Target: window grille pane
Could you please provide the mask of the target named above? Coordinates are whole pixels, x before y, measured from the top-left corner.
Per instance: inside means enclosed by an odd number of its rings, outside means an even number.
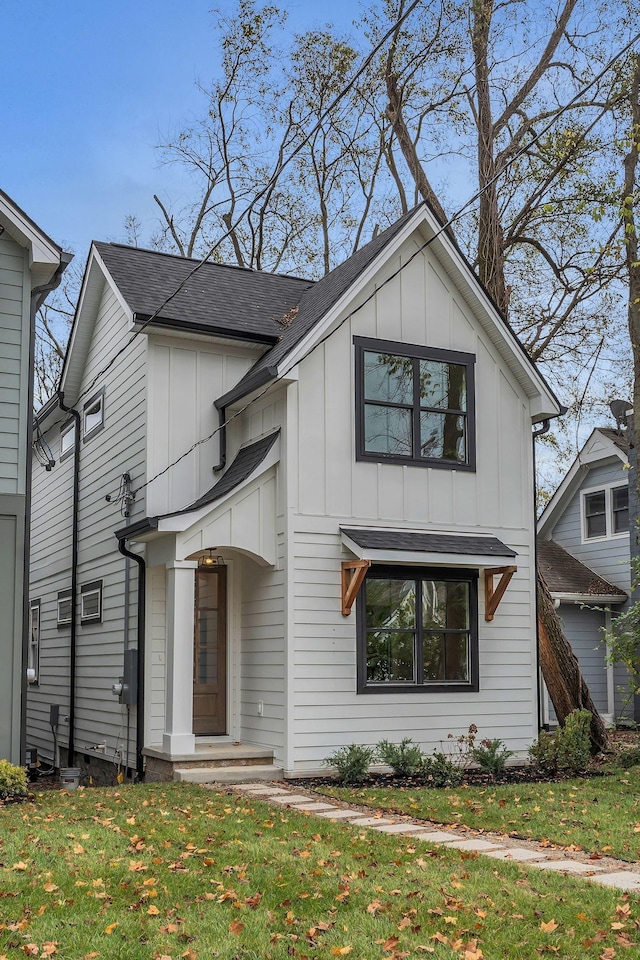
[[[393,632],[369,632],[367,639],[367,681],[371,683],[411,683],[415,681],[414,666],[414,634],[409,632]]]
[[[415,580],[377,579],[371,578],[366,580],[366,621],[368,629],[413,629],[415,625],[416,608],[415,595]]]
[[[404,409],[376,405],[367,403],[365,407],[365,451],[400,456],[412,456],[412,411]]]
[[[467,410],[466,381],[466,368],[461,365],[429,360],[420,360],[420,397],[422,406],[463,411]]]
[[[605,490],[585,495],[586,537],[590,538],[602,536],[606,536],[607,532],[606,525],[606,505]]]
[[[466,462],[466,457],[465,417],[454,414],[444,414],[422,411],[420,415],[421,449],[421,457]]]
[[[446,581],[433,581],[425,580],[422,584],[422,624],[424,629],[436,630],[439,628],[469,630],[469,586],[468,582]]]
[[[388,354],[364,353],[364,393],[365,399],[382,401],[403,404],[413,404],[413,359],[406,357],[399,357]]]
[[[99,591],[91,591],[82,595],[82,619],[97,618],[100,616],[100,595]]]
[[[618,487],[612,489],[613,533],[625,532],[629,530],[629,494],[628,487]]]
[[[72,609],[71,598],[67,598],[58,600],[58,623],[70,622],[72,617]]]

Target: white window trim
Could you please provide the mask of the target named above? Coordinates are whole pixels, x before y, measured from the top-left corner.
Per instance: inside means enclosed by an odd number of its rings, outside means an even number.
[[[73,610],[68,618],[61,618],[60,613],[60,604],[69,601],[72,599],[70,590],[67,590],[58,592],[57,603],[57,626],[66,626],[71,624],[73,619]]]
[[[81,624],[102,622],[102,617],[103,585],[102,580],[89,582],[81,587]],[[94,595],[98,595],[98,605],[99,609],[97,614],[89,615],[85,615],[85,599]]]
[[[35,599],[29,602],[29,640],[27,670],[27,682],[31,684],[38,684],[39,680],[40,636],[41,632],[41,603],[40,599]],[[33,634],[33,611],[37,609],[38,613],[37,624],[37,637],[34,643]]]
[[[612,491],[617,488],[628,487],[628,481],[612,481],[581,490],[580,506],[581,520],[581,544],[589,544],[612,540],[618,540],[629,537],[629,530],[618,533],[613,533],[613,502]],[[586,496],[601,492],[605,492],[605,508],[606,534],[598,537],[587,537]]]

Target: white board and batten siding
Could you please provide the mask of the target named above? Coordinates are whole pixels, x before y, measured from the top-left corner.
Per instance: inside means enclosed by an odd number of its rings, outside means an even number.
[[[399,741],[408,736],[429,749],[476,724],[481,737],[502,738],[514,751],[525,751],[538,732],[535,669],[535,611],[533,481],[531,422],[527,398],[430,252],[426,250],[301,364],[299,382],[290,388],[289,430],[297,440],[289,443],[291,562],[294,569],[292,643],[295,649],[290,677],[294,715],[289,764],[295,772],[316,769],[335,748],[354,742],[373,744],[383,738]],[[483,581],[479,579],[479,693],[449,694],[410,691],[405,694],[356,694],[356,607],[346,619],[341,615],[340,564],[351,556],[341,542],[339,527],[350,524],[496,536],[517,552],[517,570],[491,624],[484,621]],[[475,355],[477,471],[473,472],[360,462],[355,459],[355,399],[353,335],[468,352]],[[415,251],[409,241],[378,278],[383,280]]]
[[[117,495],[123,473],[129,473],[134,489],[146,479],[146,387],[145,372],[146,336],[139,337],[92,387],[95,376],[130,338],[128,320],[111,286],[104,284],[79,393],[90,392],[80,401],[79,410],[104,386],[104,428],[81,442],[79,528],[78,593],[84,583],[102,579],[102,622],[77,624],[77,643],[75,744],[77,754],[89,754],[101,743],[106,747],[95,755],[110,760],[124,759],[127,710],[111,692],[111,686],[122,676],[125,644],[125,560],[118,551],[114,531],[126,523],[117,504],[105,499]],[[41,639],[41,684],[29,691],[29,734],[51,744],[51,734],[47,734],[49,703],[60,703],[62,714],[68,713],[68,684],[54,683],[54,677],[68,676],[69,628],[58,629],[55,625],[56,590],[70,588],[72,461],[71,457],[55,467],[51,473],[37,476],[38,494],[34,498],[34,512],[42,511],[33,531],[33,578],[46,579],[50,574],[57,528],[59,524],[60,570],[65,572],[58,582],[49,579]],[[137,565],[129,560],[131,583],[128,645],[136,646]],[[133,504],[128,522],[134,522],[146,514],[145,495],[141,490]],[[131,744],[135,743],[136,710],[132,707],[130,719]],[[68,726],[59,726],[60,744],[67,745]],[[51,429],[52,438],[59,444],[59,425]],[[135,750],[131,746],[128,759],[135,765]]]

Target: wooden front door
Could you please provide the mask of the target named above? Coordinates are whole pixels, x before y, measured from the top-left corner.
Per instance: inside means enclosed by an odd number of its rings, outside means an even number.
[[[193,702],[193,734],[198,735],[223,735],[227,733],[226,722],[227,705],[226,690],[227,684],[226,649],[226,567],[205,568],[196,570]]]

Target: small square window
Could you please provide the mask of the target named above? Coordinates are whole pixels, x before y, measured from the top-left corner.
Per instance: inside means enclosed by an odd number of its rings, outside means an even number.
[[[86,439],[103,429],[104,425],[104,389],[85,404],[83,410],[83,438]]]
[[[100,580],[85,584],[81,588],[81,623],[98,622],[102,622],[102,581]]]
[[[468,470],[475,468],[474,355],[401,343],[355,337],[356,357],[356,389],[357,459],[373,461]]]
[[[71,455],[75,447],[75,422],[72,421],[62,427],[60,433],[60,459],[62,460]]]
[[[35,599],[30,602],[30,630],[27,663],[27,679],[29,683],[37,684],[39,679],[40,628],[40,611],[41,603],[40,599]]]
[[[66,626],[72,622],[72,613],[73,615],[72,605],[71,590],[66,590],[58,592],[57,603],[57,626]]]

